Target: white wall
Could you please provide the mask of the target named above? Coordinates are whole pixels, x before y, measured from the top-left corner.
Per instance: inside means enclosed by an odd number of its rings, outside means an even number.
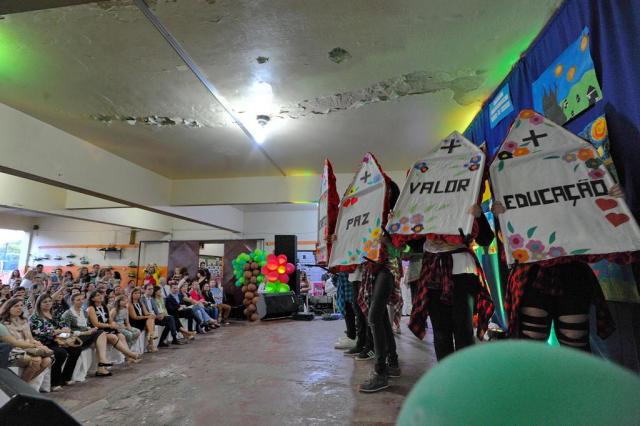
[[[199,255],[213,256],[217,256],[220,257],[224,256],[224,244],[217,244],[211,243],[213,244],[204,244],[204,247],[200,249]]]
[[[292,234],[296,235],[299,241],[317,241],[317,210],[306,210],[304,211],[253,212],[245,212],[244,223],[245,227],[244,238],[251,239],[264,239],[266,248],[269,252],[272,248],[270,245],[274,240],[275,234],[281,234],[288,235]],[[305,245],[298,243],[298,250],[311,250],[315,248],[315,244],[309,244]]]
[[[65,265],[69,260],[66,256],[74,253],[77,257],[70,260],[79,266],[80,256],[86,256],[91,263],[97,263],[102,265],[125,266],[132,262],[137,263],[138,255],[138,248],[124,248],[121,260],[117,253],[109,253],[105,259],[103,253],[94,248],[44,248],[40,246],[61,245],[100,245],[129,244],[130,228],[50,216],[37,218],[35,222],[40,226],[39,230],[33,232],[32,255],[41,257],[48,253],[51,257],[62,256],[63,260],[47,260],[40,262],[47,266]],[[155,263],[162,265],[166,265],[168,257],[168,245],[163,243],[160,247],[167,247],[164,251],[152,250],[145,253],[145,258],[140,262]],[[152,231],[137,231],[136,242],[143,240],[162,240],[166,234]]]

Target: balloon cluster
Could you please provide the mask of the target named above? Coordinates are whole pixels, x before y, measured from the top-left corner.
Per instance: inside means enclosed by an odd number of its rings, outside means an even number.
[[[255,321],[259,318],[256,312],[256,305],[258,301],[258,286],[266,279],[261,272],[261,267],[267,267],[267,254],[261,250],[257,249],[249,253],[241,253],[232,263],[236,280],[235,285],[241,288],[244,295],[243,305],[245,306],[244,315],[251,321]]]
[[[273,254],[269,254],[266,259],[267,260],[266,265],[262,266],[261,272],[265,277],[267,281],[265,288],[265,293],[282,293],[289,292],[290,288],[288,284],[289,280],[289,275],[295,271],[295,266],[291,263],[289,263],[286,255],[282,254],[277,256]]]

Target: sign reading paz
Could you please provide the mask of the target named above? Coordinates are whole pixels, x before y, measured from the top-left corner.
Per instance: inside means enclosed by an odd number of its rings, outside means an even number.
[[[331,267],[345,267],[362,264],[364,256],[374,261],[379,261],[381,228],[386,192],[386,184],[384,176],[375,158],[371,153],[367,153],[363,159],[360,168],[347,190],[340,204],[335,234],[337,238],[332,248],[329,265]]]
[[[424,158],[416,162],[411,169],[404,187],[394,208],[394,214],[386,228],[392,236],[418,237],[426,234],[459,235],[459,228],[466,234],[470,233],[473,225],[473,216],[468,213],[468,208],[477,201],[482,182],[485,159],[484,153],[459,133],[454,132],[441,142],[441,144]]]
[[[327,158],[324,163],[323,172],[321,180],[321,193],[318,206],[318,245],[316,253],[316,262],[321,265],[325,265],[328,263],[331,250],[331,244],[327,242],[327,238],[334,233],[335,229],[338,211],[339,203],[340,202],[336,187],[336,179],[333,170],[332,165]]]
[[[498,217],[505,237],[505,247],[508,263],[528,263],[561,257],[588,254],[605,254],[640,250],[640,230],[623,199],[609,196],[609,190],[614,183],[592,145],[572,134],[560,126],[530,110],[520,112],[490,169],[495,198],[505,206],[506,212]]]

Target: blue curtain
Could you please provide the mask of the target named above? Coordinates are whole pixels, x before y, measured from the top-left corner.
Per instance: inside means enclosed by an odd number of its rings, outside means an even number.
[[[518,112],[523,109],[533,109],[532,84],[567,47],[578,38],[584,27],[589,27],[591,35],[590,49],[595,68],[603,93],[603,100],[566,124],[566,128],[576,134],[601,114],[605,114],[607,120],[611,147],[611,153],[630,207],[636,219],[640,219],[640,0],[566,0],[559,10],[505,80],[509,84],[514,111],[494,128],[490,128],[488,105],[484,107],[465,132],[466,137],[479,145],[486,141],[489,155],[493,156],[506,136],[510,126]]]

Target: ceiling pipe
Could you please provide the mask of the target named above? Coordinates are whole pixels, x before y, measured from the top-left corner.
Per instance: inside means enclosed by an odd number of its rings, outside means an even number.
[[[275,162],[258,142],[252,133],[244,124],[241,118],[233,109],[230,104],[218,90],[209,80],[187,52],[150,9],[144,0],[133,0],[136,5],[150,22],[170,45],[176,53],[189,68],[209,92],[224,109],[245,134],[270,162],[279,172],[283,176],[287,176],[281,167],[276,164]]]

